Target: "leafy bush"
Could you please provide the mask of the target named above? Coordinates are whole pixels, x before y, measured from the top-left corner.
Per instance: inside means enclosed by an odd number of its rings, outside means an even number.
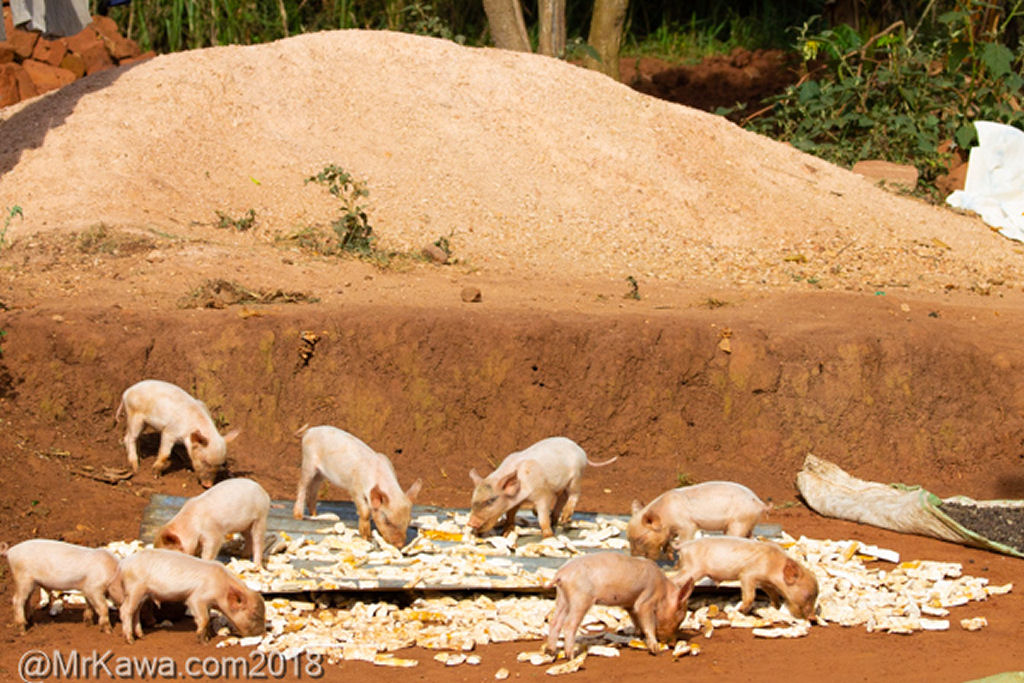
[[[337,249],[343,252],[353,252],[363,256],[368,256],[372,253],[373,231],[364,208],[359,202],[362,198],[369,196],[369,192],[363,182],[355,180],[351,175],[338,166],[332,164],[327,166],[317,174],[306,179],[305,183],[314,182],[327,187],[328,191],[342,202],[341,216],[331,224],[338,240]]]
[[[1020,105],[1023,82],[1018,72],[1023,57],[1002,44],[998,25],[995,31],[984,32],[973,22],[982,2],[958,2],[955,10],[940,14],[935,22],[910,29],[900,20],[866,40],[849,26],[819,29],[815,17],[798,28],[797,47],[803,56],[805,72],[799,82],[771,100],[771,111],[750,118],[746,126],[838,164],[849,165],[861,159],[874,158],[916,165],[926,186],[932,183],[948,162],[939,146],[950,139],[964,149],[975,140],[973,121],[982,119],[1020,125],[1024,120]],[[1013,13],[1000,25],[1004,28],[1017,15]]]

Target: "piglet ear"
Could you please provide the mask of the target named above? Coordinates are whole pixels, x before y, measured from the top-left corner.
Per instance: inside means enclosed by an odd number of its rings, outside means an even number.
[[[162,531],[155,540],[154,546],[157,548],[163,548],[182,549],[182,545],[178,536],[169,531]]]
[[[678,599],[678,606],[681,607],[685,606],[693,590],[694,584],[693,578],[691,577],[686,580],[680,587],[680,591]]]
[[[236,428],[231,430],[227,433],[223,435],[223,438],[226,443],[230,443],[239,436],[241,432],[241,428]]]
[[[504,478],[499,484],[499,489],[509,496],[515,496],[520,492],[521,483],[519,479],[518,472],[513,472]]]
[[[232,586],[228,590],[227,598],[229,606],[235,609],[241,608],[245,603],[245,595],[236,587]]]
[[[190,434],[190,439],[193,445],[206,446],[209,444],[208,440],[199,430],[195,430]]]
[[[474,469],[470,469],[469,475],[474,484],[474,485],[478,485],[484,480]]]
[[[406,492],[406,496],[409,498],[410,502],[413,502],[419,493],[421,489],[422,485],[422,479],[417,479],[410,487]]]
[[[655,513],[649,512],[643,517],[642,521],[643,525],[648,527],[656,531],[660,530],[662,526],[660,516]]]
[[[370,503],[372,508],[377,509],[388,504],[388,496],[380,489],[379,485],[375,485],[370,492]]]
[[[634,498],[631,505],[631,514],[635,516],[642,510],[643,506],[642,502]]]
[[[793,585],[798,581],[801,575],[801,571],[800,568],[794,560],[788,557],[783,569],[783,579],[786,585]]]

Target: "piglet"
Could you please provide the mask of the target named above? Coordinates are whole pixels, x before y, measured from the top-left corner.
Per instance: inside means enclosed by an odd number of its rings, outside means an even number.
[[[143,635],[139,612],[142,604],[147,598],[157,602],[185,602],[196,621],[198,641],[208,641],[209,609],[213,606],[224,615],[240,636],[262,635],[265,631],[265,604],[260,594],[250,589],[220,563],[196,558],[179,552],[160,549],[144,549],[122,560],[115,580],[123,597],[120,610],[123,632],[126,642],[133,643],[133,635],[141,639]]]
[[[412,504],[421,487],[421,480],[417,479],[407,491],[403,492],[398,483],[392,464],[386,456],[375,451],[354,435],[331,426],[320,426],[298,431],[302,436],[302,466],[293,514],[296,519],[302,519],[304,508],[311,517],[316,514],[316,501],[319,488],[324,479],[349,493],[358,511],[360,535],[367,540],[371,537],[370,518],[386,542],[398,547],[404,546],[411,517]]]
[[[776,544],[743,538],[725,537],[708,537],[674,544],[678,559],[677,581],[697,581],[706,576],[717,582],[732,580],[740,580],[742,601],[738,608],[742,612],[748,612],[753,602],[757,588],[764,590],[777,609],[784,600],[792,616],[805,619],[815,619],[815,607],[818,594],[818,583],[813,573],[795,560]]]
[[[533,503],[544,538],[553,536],[552,516],[562,525],[570,520],[580,497],[582,473],[586,465],[603,466],[615,461],[617,456],[600,463],[590,461],[581,447],[566,437],[550,437],[542,440],[521,451],[508,455],[493,473],[481,478],[474,469],[469,472],[474,485],[471,503],[471,512],[468,524],[478,534],[485,533],[494,527],[501,516],[505,515],[503,533],[507,535],[514,529],[516,514],[523,503]]]
[[[111,632],[106,596],[117,571],[118,561],[109,551],[101,548],[89,548],[54,540],[32,539],[8,547],[6,543],[0,545],[0,555],[5,555],[10,566],[14,587],[12,601],[14,609],[14,622],[20,633],[25,633],[28,623],[25,607],[37,586],[44,592],[54,591],[79,590],[87,600],[83,620],[91,624],[94,612],[98,615],[98,622],[102,632]],[[120,594],[115,587],[111,595],[116,601],[120,601]]]
[[[586,613],[593,604],[625,607],[637,629],[642,632],[650,652],[657,655],[659,641],[671,640],[686,614],[688,600],[693,588],[693,580],[675,583],[650,559],[632,557],[616,552],[598,552],[575,558],[565,563],[556,573],[552,583],[556,590],[556,600],[545,650],[554,655],[557,651],[557,639],[561,632],[567,660],[574,657],[576,633]]]
[[[221,482],[199,495],[187,501],[173,518],[156,532],[154,547],[179,551],[208,560],[215,559],[228,533],[238,532],[244,533],[254,563],[262,569],[262,558],[270,501],[270,497],[257,482],[244,478],[233,478]]]
[[[666,552],[674,538],[684,541],[694,538],[697,530],[721,531],[731,536],[748,537],[769,508],[747,487],[737,483],[724,481],[712,481],[670,490],[660,495],[645,507],[637,500],[633,501],[631,518],[628,523],[627,534],[632,554],[657,560]]]
[[[144,380],[133,385],[124,391],[115,419],[126,413],[127,425],[124,442],[133,472],[138,472],[139,462],[137,440],[146,425],[160,432],[160,444],[153,470],[159,476],[169,467],[171,451],[175,443],[184,443],[192,466],[202,486],[209,488],[212,484],[219,470],[225,466],[227,444],[238,436],[239,430],[233,430],[222,436],[218,431],[204,403],[194,398],[182,389],[170,383],[157,380]]]

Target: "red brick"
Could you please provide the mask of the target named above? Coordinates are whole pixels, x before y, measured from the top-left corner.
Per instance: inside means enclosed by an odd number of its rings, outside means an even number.
[[[54,66],[58,66],[68,50],[64,39],[50,40],[41,36],[37,41],[32,54],[32,59],[41,62]]]
[[[0,65],[0,107],[5,107],[20,101],[21,97],[19,92],[18,83],[15,71],[20,68],[18,65],[9,63]]]
[[[112,57],[120,63],[124,61],[141,55],[141,50],[135,41],[122,37],[112,43],[109,47]]]
[[[103,45],[103,41],[91,27],[87,27],[78,33],[66,38],[68,49],[80,55],[84,53],[88,48],[97,45]]]
[[[15,102],[36,96],[38,92],[36,87],[22,65],[15,63],[0,65],[0,68],[13,78],[17,89],[17,97]],[[5,101],[9,96],[4,96]]]
[[[80,54],[85,64],[85,74],[90,75],[113,67],[114,63],[106,49],[101,43],[90,47]]]
[[[73,73],[77,79],[83,77],[85,74],[85,62],[81,56],[72,52],[68,52],[61,61],[59,65],[60,67]]]
[[[94,15],[92,21],[89,25],[99,35],[109,41],[113,41],[121,37],[116,22],[109,17],[100,15]]]
[[[26,31],[14,28],[8,36],[8,41],[14,49],[17,56],[22,59],[29,59],[31,56],[36,43],[39,37],[39,33],[34,31]]]
[[[866,160],[857,162],[852,168],[853,172],[873,180],[894,185],[900,185],[912,190],[916,187],[919,175],[918,171],[914,166],[889,162],[881,160]]]
[[[951,169],[949,173],[938,176],[935,181],[935,185],[943,195],[947,195],[956,190],[963,190],[965,186],[966,176],[968,168],[968,163],[964,162]]]
[[[152,58],[156,56],[156,53],[151,50],[137,56],[124,59],[119,62],[120,65],[130,64],[147,60]]]
[[[14,28],[12,16],[10,8],[6,2],[4,3],[3,12],[5,36],[9,39],[9,37]]]
[[[75,78],[74,74],[67,70],[34,60],[25,60],[22,65],[36,87],[39,93],[44,93],[64,86],[74,82]]]

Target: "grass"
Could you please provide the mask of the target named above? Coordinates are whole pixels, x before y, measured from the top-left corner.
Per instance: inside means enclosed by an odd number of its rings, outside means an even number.
[[[24,216],[22,208],[18,205],[13,206],[5,209],[5,216],[3,225],[0,229],[0,250],[10,245],[7,239],[7,234],[9,227],[15,216],[17,216],[24,220]]]

